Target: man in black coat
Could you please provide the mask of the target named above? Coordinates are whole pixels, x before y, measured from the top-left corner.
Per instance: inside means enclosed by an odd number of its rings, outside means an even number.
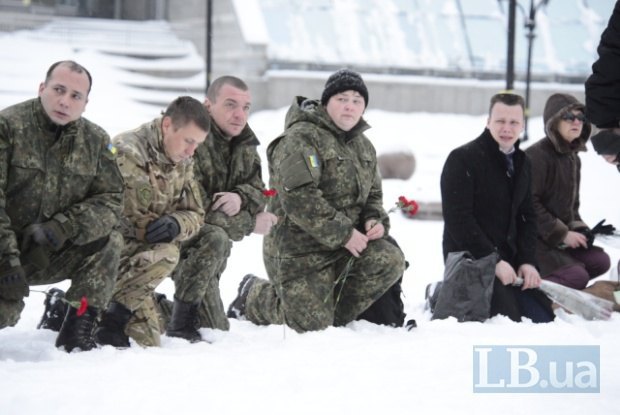
[[[588,78],[585,84],[586,104],[586,114],[588,121],[603,130],[592,136],[591,141],[596,152],[609,162],[616,165],[620,172],[620,55],[620,2],[617,2],[605,30],[603,31],[597,51],[599,56],[592,66],[592,73]]]
[[[585,84],[586,102],[586,115],[589,121],[598,127],[603,129],[620,127],[620,1],[615,6],[607,26],[603,32],[597,50],[599,56],[592,66],[592,73],[588,78]]]
[[[494,95],[491,99],[488,121],[484,132],[476,139],[452,151],[445,163],[441,177],[442,207],[445,221],[443,239],[444,259],[451,252],[468,251],[476,258],[482,258],[496,251],[500,258],[496,266],[491,307],[491,316],[501,314],[519,322],[524,315],[536,322],[549,322],[554,316],[549,301],[543,293],[534,289],[540,285],[541,280],[535,264],[536,229],[535,212],[532,204],[530,164],[523,151],[519,149],[519,137],[524,127],[524,102],[522,97],[514,94],[503,93]],[[514,287],[517,276],[524,280],[523,287]]]

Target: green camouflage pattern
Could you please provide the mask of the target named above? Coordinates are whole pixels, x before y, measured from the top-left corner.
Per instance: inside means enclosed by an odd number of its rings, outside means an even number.
[[[265,252],[270,257],[286,257],[318,252],[327,252],[343,247],[350,237],[354,228],[362,231],[366,221],[373,219],[381,221],[388,233],[389,229],[389,219],[383,207],[381,179],[378,172],[375,148],[363,133],[369,126],[363,119],[347,133],[335,126],[319,102],[298,97],[288,112],[285,121],[286,131],[269,145],[267,152],[270,176],[270,187],[275,188],[279,194],[270,200],[269,210],[279,217],[279,222],[265,238]]]
[[[179,265],[174,271],[172,277],[175,283],[175,298],[188,303],[200,303],[199,310],[200,327],[224,330],[229,330],[229,324],[220,295],[219,284],[220,277],[225,269],[232,245],[228,235],[221,227],[205,224],[195,238],[182,244],[181,256],[182,260]]]
[[[208,139],[198,147],[194,155],[195,163],[195,177],[200,184],[206,213],[205,222],[220,227],[226,231],[232,240],[237,241],[253,232],[255,224],[255,216],[264,209],[266,199],[262,192],[266,188],[262,178],[261,161],[256,148],[260,143],[251,129],[247,124],[239,135],[228,140],[216,125],[212,123]],[[219,192],[233,192],[238,194],[242,200],[241,210],[237,215],[230,217],[219,211],[210,210],[213,195]]]
[[[115,162],[114,150],[105,131],[85,118],[81,118],[62,127],[53,123],[45,113],[38,99],[32,99],[0,111],[0,261],[20,255],[18,241],[24,228],[30,224],[45,222],[60,212],[68,218],[69,240],[76,245],[84,245],[108,235],[119,219],[122,209],[122,198],[123,186],[122,179]]]
[[[264,209],[266,198],[263,194],[265,187],[262,177],[261,161],[256,148],[260,143],[248,125],[239,135],[228,140],[215,123],[212,123],[209,138],[196,149],[194,174],[200,184],[206,213],[204,226],[199,235],[182,245],[181,256],[183,260],[172,276],[175,282],[175,297],[185,302],[192,303],[200,302],[199,317],[201,327],[228,330],[229,324],[220,294],[219,281],[222,274],[225,269],[232,245],[231,240],[238,241],[253,232],[256,215]],[[219,192],[233,192],[238,194],[242,199],[241,211],[236,215],[230,217],[220,211],[211,211],[212,196]]]
[[[20,256],[19,246],[24,228],[31,224],[44,222],[57,215],[63,215],[69,220],[62,226],[69,234],[68,243],[59,252],[49,252],[49,266],[39,269],[22,257],[27,279],[30,285],[51,284],[67,279],[73,281],[66,295],[67,300],[79,303],[82,296],[87,297],[89,304],[97,308],[105,307],[111,297],[123,242],[121,235],[113,230],[118,222],[122,209],[123,182],[115,160],[115,151],[106,132],[83,117],[62,127],[53,123],[44,110],[38,98],[0,110],[0,263]],[[0,301],[0,328],[16,324],[24,305],[22,301]]]
[[[54,284],[67,279],[71,279],[71,284],[64,297],[73,304],[79,304],[83,296],[87,298],[88,304],[98,309],[105,309],[112,295],[120,259],[120,254],[123,247],[123,237],[118,231],[112,231],[108,236],[82,246],[71,245],[60,251],[50,253],[50,262],[48,267],[38,270],[28,264],[24,267],[27,274],[26,278],[29,285],[35,285]],[[18,322],[20,313],[24,306],[23,301],[8,301],[0,298],[0,328],[12,326]],[[34,293],[31,295],[44,295],[38,293]]]
[[[154,290],[175,268],[179,260],[181,242],[190,239],[200,231],[204,215],[199,187],[193,176],[193,164],[191,160],[173,164],[164,153],[161,125],[162,119],[158,118],[133,130],[120,134],[114,139],[119,151],[117,163],[125,180],[124,209],[120,228],[125,238],[118,278],[114,291],[113,299],[135,313],[126,327],[126,334],[143,346],[160,346],[161,328],[153,299]],[[170,243],[147,244],[144,239],[145,229],[149,222],[164,215],[172,215],[180,224],[180,234]]]
[[[366,221],[375,219],[383,223],[387,233],[389,229],[389,220],[382,206],[382,190],[374,147],[363,133],[369,127],[363,119],[350,132],[344,132],[335,126],[319,102],[297,97],[287,114],[285,132],[270,144],[267,151],[270,175],[270,185],[278,191],[277,196],[271,200],[268,209],[279,217],[279,221],[264,239],[264,259],[270,282],[260,280],[251,287],[246,304],[246,317],[255,324],[279,324],[284,322],[297,331],[319,330],[332,325],[343,325],[353,320],[367,308],[398,280],[404,271],[404,256],[398,248],[383,239],[370,242],[359,259],[351,260],[352,256],[343,246],[349,240],[354,228],[364,232],[363,227]]]

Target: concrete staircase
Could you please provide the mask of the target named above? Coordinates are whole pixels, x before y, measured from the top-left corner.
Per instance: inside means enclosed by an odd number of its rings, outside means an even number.
[[[127,88],[129,96],[137,102],[153,105],[162,108],[179,95],[190,95],[202,101],[204,97],[205,74],[204,69],[205,63],[191,42],[179,39],[166,21],[136,21],[83,18],[56,18],[31,31],[17,32],[16,36],[38,43],[43,42],[52,45],[64,45],[76,52],[87,50],[98,55],[98,59],[103,59],[106,66],[115,71],[122,71],[123,88]],[[32,92],[32,85],[27,85],[28,90]],[[13,55],[18,54],[24,51],[14,51]],[[36,68],[40,74],[44,68]]]

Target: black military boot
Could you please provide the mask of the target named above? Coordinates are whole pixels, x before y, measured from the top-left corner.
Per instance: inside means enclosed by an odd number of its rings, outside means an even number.
[[[39,329],[48,329],[56,332],[60,331],[63,322],[67,313],[68,305],[62,300],[65,296],[65,292],[56,288],[51,288],[46,293],[46,297],[44,301],[44,305],[45,307],[43,315],[37,327]]]
[[[129,338],[125,333],[125,328],[133,314],[131,311],[122,304],[115,301],[111,301],[107,309],[103,314],[95,331],[94,338],[97,344],[102,345],[110,345],[119,348],[126,348],[130,347]]]
[[[56,340],[56,348],[64,347],[65,351],[70,353],[75,349],[79,349],[82,351],[87,351],[97,347],[93,337],[93,331],[98,311],[95,307],[88,306],[84,313],[78,316],[76,307],[68,306],[68,310],[64,321]]]
[[[170,337],[179,337],[187,340],[192,343],[202,341],[202,338],[197,329],[198,325],[198,307],[199,303],[192,304],[181,301],[175,298],[172,311],[172,314],[166,330],[166,335]]]
[[[249,293],[252,286],[259,278],[251,274],[246,274],[243,278],[239,285],[238,290],[237,296],[232,302],[229,307],[227,311],[227,317],[236,319],[245,320],[245,313],[247,298]]]

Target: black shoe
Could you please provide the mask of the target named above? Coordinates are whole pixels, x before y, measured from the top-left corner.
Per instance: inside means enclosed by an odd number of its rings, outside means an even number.
[[[230,318],[245,320],[246,301],[250,290],[252,286],[259,278],[251,274],[246,274],[243,278],[239,285],[237,297],[233,300],[229,307],[227,311],[227,317]]]
[[[181,301],[175,298],[173,306],[171,318],[166,331],[166,335],[170,337],[176,337],[185,339],[192,343],[199,342],[203,340],[198,330],[198,307],[199,303],[192,304]]]
[[[45,307],[43,315],[37,327],[39,329],[48,329],[56,332],[60,331],[63,322],[67,313],[68,304],[61,300],[65,297],[65,292],[56,288],[51,288],[46,293],[46,297],[44,301],[44,305]]]
[[[110,345],[119,348],[126,348],[130,347],[129,338],[125,333],[125,327],[131,318],[133,313],[122,304],[115,301],[111,301],[107,309],[103,314],[94,334],[94,338],[97,344],[104,345]]]
[[[84,313],[79,316],[77,314],[77,309],[68,305],[68,310],[64,321],[56,340],[56,348],[64,347],[65,351],[70,352],[77,349],[83,351],[87,351],[97,347],[93,337],[93,332],[98,311],[92,306],[87,307]]]

